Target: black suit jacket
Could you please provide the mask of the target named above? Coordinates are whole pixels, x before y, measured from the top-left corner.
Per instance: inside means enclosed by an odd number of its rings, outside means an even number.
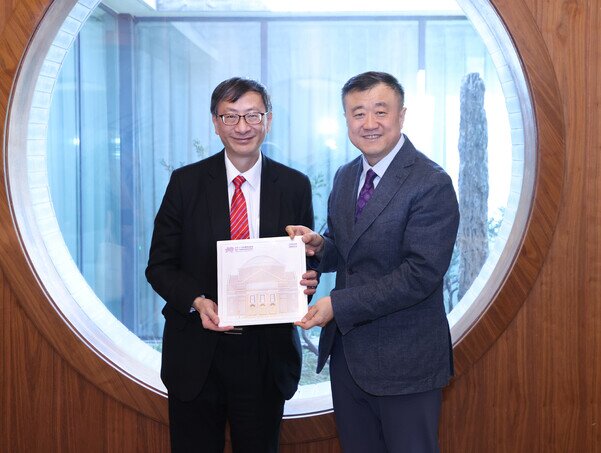
[[[161,377],[170,394],[185,401],[195,398],[201,390],[207,376],[220,333],[203,329],[198,312],[189,313],[195,298],[202,295],[218,303],[217,296],[217,265],[216,240],[230,240],[229,207],[224,151],[217,154],[199,162],[178,169],[173,172],[155,221],[146,276],[153,288],[167,302],[162,312],[165,317],[163,340]],[[285,227],[290,224],[313,225],[311,185],[307,176],[263,156],[262,164],[260,210],[260,237],[286,236]],[[291,398],[297,389],[301,368],[301,351],[298,333],[292,323],[264,326],[268,357],[276,384],[286,399]]]

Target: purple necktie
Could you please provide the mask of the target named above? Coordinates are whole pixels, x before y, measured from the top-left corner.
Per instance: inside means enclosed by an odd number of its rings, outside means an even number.
[[[355,221],[356,223],[364,208],[371,197],[374,190],[374,186],[373,182],[377,174],[371,169],[369,169],[366,174],[365,181],[357,199],[355,217]]]

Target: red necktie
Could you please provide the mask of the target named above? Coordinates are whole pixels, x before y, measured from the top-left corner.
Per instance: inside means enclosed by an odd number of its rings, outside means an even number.
[[[235,189],[231,204],[230,215],[230,224],[231,238],[232,240],[239,239],[248,239],[250,238],[246,203],[244,195],[241,189],[241,185],[246,181],[244,177],[239,174],[233,181]]]

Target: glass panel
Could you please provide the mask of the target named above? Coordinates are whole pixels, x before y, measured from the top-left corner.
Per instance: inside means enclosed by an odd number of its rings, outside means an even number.
[[[461,227],[451,265],[445,280],[445,305],[448,313],[457,305],[480,271],[496,238],[508,200],[512,172],[511,134],[508,114],[501,85],[493,63],[482,40],[468,21],[427,21],[425,36],[425,83],[416,91],[418,111],[413,114],[407,114],[406,130],[415,128],[421,148],[434,160],[441,164],[453,179],[461,204],[462,222],[482,215],[487,237],[478,242],[472,237],[466,238]],[[461,111],[460,90],[467,74],[477,74],[485,89],[483,124],[471,123],[463,127],[474,130],[481,126],[488,135],[486,161],[475,164],[464,159],[463,165],[466,169],[471,165],[481,170],[463,178],[481,179],[463,187],[459,184],[461,161],[458,149],[461,131],[460,120]],[[488,192],[488,198],[483,192],[481,200],[474,199],[477,194],[465,192],[477,186],[484,187]],[[473,213],[487,206],[487,212]],[[487,173],[490,167],[490,178]]]
[[[487,186],[488,194],[473,216],[485,218],[485,237],[478,252],[485,261],[504,215],[512,181],[512,140],[502,87],[486,47],[466,18],[452,14],[406,15],[401,11],[388,11],[380,16],[370,13],[347,16],[250,17],[239,13],[222,17],[136,18],[116,14],[101,5],[86,22],[63,63],[54,91],[49,122],[47,161],[53,206],[69,251],[88,284],[116,318],[147,343],[160,350],[163,319],[160,313],[164,303],[151,289],[144,276],[153,221],[172,170],[220,151],[222,146],[210,120],[209,103],[212,90],[221,80],[240,75],[262,81],[272,93],[273,123],[263,149],[266,154],[309,175],[313,183],[316,229],[325,229],[326,203],[336,168],[359,154],[347,139],[339,89],[350,76],[370,69],[393,73],[405,87],[408,111],[404,130],[418,148],[442,165],[454,180],[461,201],[473,196],[459,185],[462,161],[458,150],[461,134],[461,89],[466,74],[477,73],[485,88],[484,107],[488,123],[477,123],[488,132],[488,160],[478,161],[480,172],[474,179]],[[445,305],[451,311],[480,272],[484,261],[466,269],[467,249],[458,247],[445,282]],[[305,361],[302,385],[328,381],[327,370],[318,377],[314,372],[319,329],[303,334]],[[333,275],[323,276],[315,298],[328,294],[333,284]]]
[[[100,9],[90,17],[64,61],[55,90],[50,114],[48,140],[48,172],[54,208],[66,243],[83,276],[112,313],[120,320],[123,316],[122,291],[121,285],[122,231],[120,196],[121,177],[120,170],[119,131],[118,64],[116,50],[116,19]]]
[[[238,75],[260,80],[261,68],[260,25],[255,22],[236,22],[236,33],[232,34],[231,24],[218,22],[202,23],[193,22],[141,21],[135,27],[134,64],[135,140],[136,157],[133,162],[138,179],[134,200],[136,223],[136,273],[131,277],[137,279],[138,292],[133,299],[137,307],[138,321],[133,330],[143,339],[160,349],[163,321],[160,311],[165,303],[146,282],[144,271],[147,262],[154,219],[172,170],[220,151],[223,147],[213,128],[209,110],[211,91],[222,80]],[[244,36],[244,47],[236,45],[240,36]]]
[[[297,14],[302,13],[312,13],[321,12],[334,14],[340,12],[356,12],[365,13],[366,2],[357,0],[330,0],[326,2],[319,0],[305,0],[301,2],[290,0],[222,0],[218,2],[207,0],[156,0],[156,7],[157,11],[172,12],[218,13],[222,14],[227,13],[255,12],[268,13],[272,12]],[[416,13],[433,12],[438,14],[451,12],[462,13],[455,0],[422,0],[418,2],[414,0],[380,0],[369,4],[370,9],[367,13],[376,11],[387,13],[391,10],[395,13],[404,12]]]

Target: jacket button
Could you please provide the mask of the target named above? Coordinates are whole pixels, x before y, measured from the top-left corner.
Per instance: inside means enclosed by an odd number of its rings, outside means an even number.
[[[354,272],[354,269],[350,268],[347,269],[347,274],[350,275],[354,274],[355,270]]]

